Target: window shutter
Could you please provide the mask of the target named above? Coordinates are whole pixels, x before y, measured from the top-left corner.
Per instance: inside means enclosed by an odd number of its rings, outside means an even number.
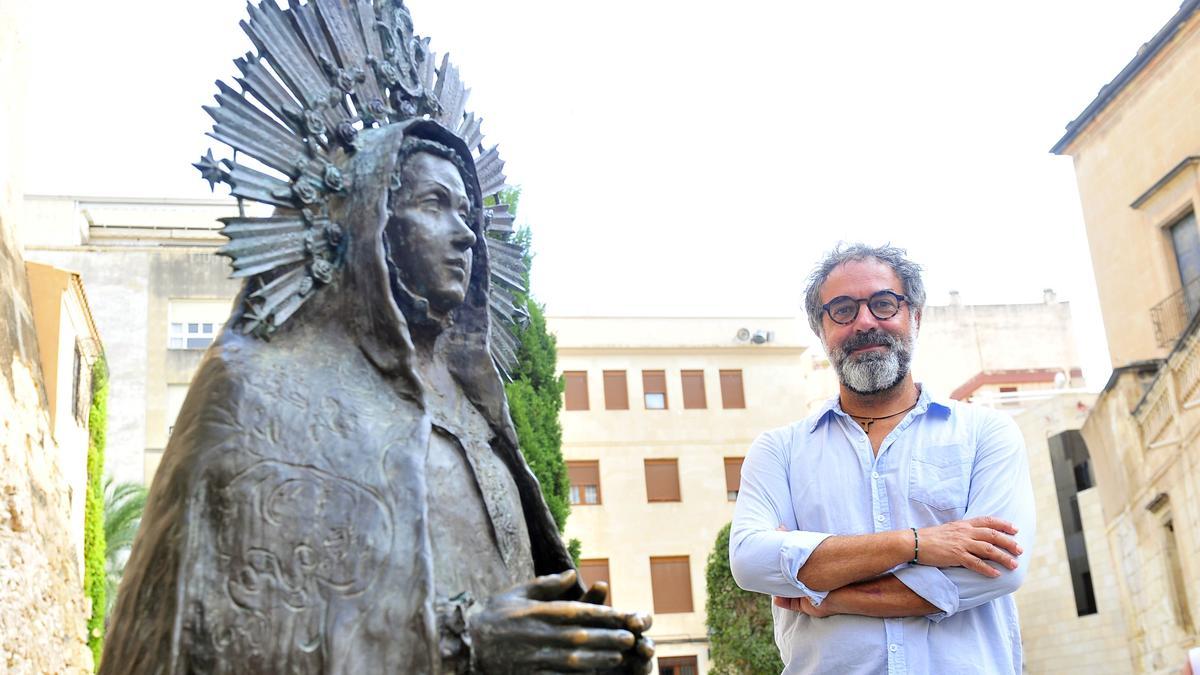
[[[740,491],[740,475],[742,463],[744,458],[725,458],[724,463],[727,492],[734,493]]]
[[[563,375],[565,380],[565,409],[569,411],[576,410],[588,410],[587,371],[564,371]]]
[[[649,409],[665,409],[668,407],[667,403],[665,371],[661,370],[642,370],[643,386],[646,408]]]
[[[744,392],[743,387],[742,374],[742,370],[720,370],[720,381],[723,405],[724,409],[740,409],[745,408]]]
[[[580,561],[578,572],[585,587],[590,587],[598,581],[603,581],[609,585],[609,592],[605,600],[605,605],[612,606],[612,588],[610,579],[608,559],[584,559]]]
[[[602,503],[599,472],[598,467],[598,461],[568,461],[566,464],[569,482],[573,493],[572,504],[598,504]],[[595,486],[595,497],[594,501],[588,498],[587,486]]]
[[[661,501],[681,501],[680,492],[677,459],[646,459],[645,464],[645,473],[648,501],[652,502]]]
[[[686,555],[677,557],[651,557],[651,576],[654,610],[656,614],[693,612],[689,559]]]
[[[625,370],[604,370],[603,374],[605,401],[605,407],[609,410],[629,410],[627,379]]]
[[[703,370],[684,370],[680,372],[683,392],[683,403],[685,409],[701,409],[706,408],[706,399]]]

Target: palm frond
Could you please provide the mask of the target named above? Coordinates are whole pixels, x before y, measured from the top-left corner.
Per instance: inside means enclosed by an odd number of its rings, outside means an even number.
[[[147,488],[141,484],[128,482],[116,483],[110,477],[105,480],[104,526],[106,538],[106,596],[109,609],[113,606],[126,561],[140,522],[144,510],[147,494]]]

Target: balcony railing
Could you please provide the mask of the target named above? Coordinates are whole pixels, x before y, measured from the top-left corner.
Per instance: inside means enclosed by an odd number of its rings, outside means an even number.
[[[1157,343],[1159,347],[1168,347],[1174,344],[1186,328],[1200,306],[1200,277],[1189,282],[1150,309]]]

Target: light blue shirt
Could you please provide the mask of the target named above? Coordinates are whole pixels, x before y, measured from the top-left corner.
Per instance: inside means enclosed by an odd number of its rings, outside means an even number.
[[[951,400],[934,399],[923,388],[917,404],[885,438],[876,457],[865,432],[841,410],[836,396],[806,420],[762,434],[753,444],[743,465],[730,542],[730,561],[735,580],[745,590],[785,597],[807,597],[816,605],[828,594],[809,589],[796,576],[815,548],[827,537],[931,526],[971,517],[991,515],[1010,521],[1019,529],[1016,539],[1024,551],[1014,572],[990,562],[1002,575],[993,579],[966,569],[903,564],[891,571],[902,583],[942,611],[924,617],[886,619],[845,614],[818,619],[774,606],[775,637],[788,675],[814,673],[935,673],[1021,673],[1022,655],[1016,606],[1012,594],[1024,580],[1035,536],[1035,509],[1024,443],[1016,424],[1004,413]]]

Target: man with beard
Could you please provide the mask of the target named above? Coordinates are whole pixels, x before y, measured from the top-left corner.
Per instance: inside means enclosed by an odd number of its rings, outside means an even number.
[[[806,294],[807,317],[839,374],[839,394],[805,420],[763,434],[755,441],[744,463],[730,541],[730,560],[734,576],[741,588],[774,596],[775,636],[786,673],[1021,673],[1022,655],[1013,593],[1023,580],[1034,537],[1034,505],[1022,437],[1015,424],[1003,413],[942,398],[915,382],[909,370],[925,298],[919,267],[900,249],[856,244],[834,249],[814,270]]]

